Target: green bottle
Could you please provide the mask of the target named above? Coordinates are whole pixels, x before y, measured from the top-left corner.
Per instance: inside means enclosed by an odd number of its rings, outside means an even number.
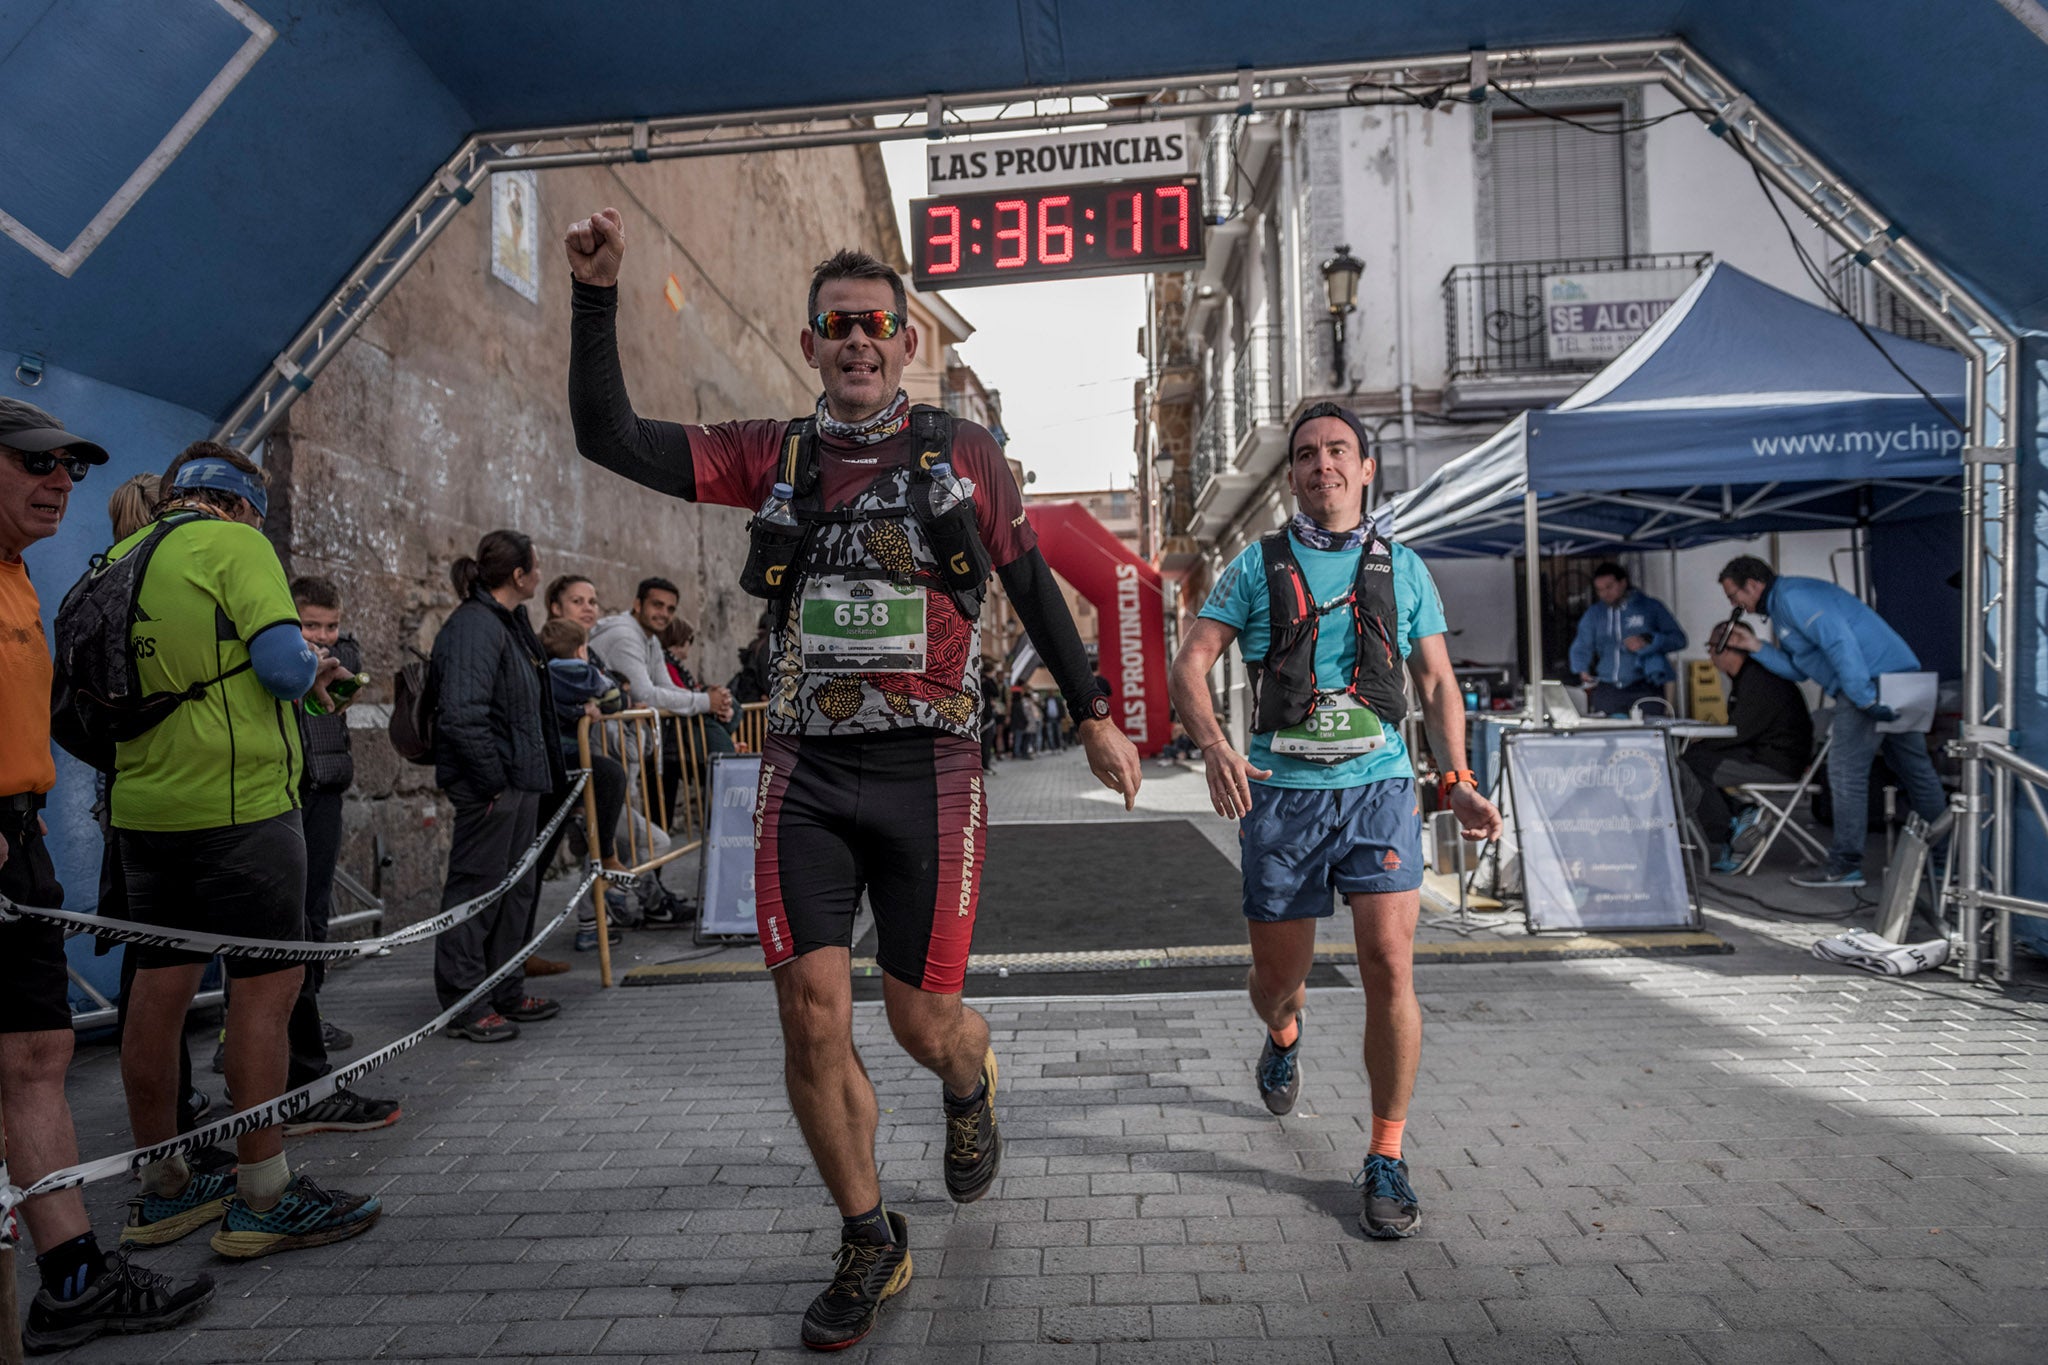
[[[366,672],[360,672],[350,677],[340,679],[329,685],[327,691],[337,710],[346,705],[350,698],[370,682],[370,675]],[[319,700],[316,694],[309,690],[302,702],[308,715],[321,716],[329,714],[328,710]]]

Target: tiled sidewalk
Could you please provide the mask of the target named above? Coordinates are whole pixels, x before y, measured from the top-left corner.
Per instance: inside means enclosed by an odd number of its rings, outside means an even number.
[[[1320,991],[1311,1005],[1302,1106],[1286,1121],[1266,1115],[1249,1078],[1259,1031],[1236,996],[988,1003],[1003,1068],[1004,1175],[988,1200],[964,1209],[943,1200],[936,1083],[894,1047],[879,1007],[856,1007],[857,1036],[881,1096],[884,1191],[910,1218],[917,1277],[850,1361],[1676,1362],[2040,1360],[2048,1308],[2048,1007],[1938,980],[1886,982],[1826,967],[1781,942],[1716,925],[1739,944],[1731,957],[1422,967],[1427,1038],[1408,1146],[1427,1221],[1414,1241],[1372,1244],[1357,1234],[1350,1176],[1362,1156],[1367,1105],[1356,992]],[[759,984],[597,990],[587,955],[561,991],[566,1013],[505,1047],[429,1042],[363,1088],[404,1098],[405,1121],[379,1134],[294,1141],[294,1159],[326,1181],[383,1194],[384,1222],[356,1243],[249,1264],[218,1263],[198,1237],[148,1260],[170,1269],[211,1268],[223,1285],[210,1313],[177,1335],[106,1340],[58,1359],[89,1361],[516,1359],[797,1360],[797,1314],[828,1276],[837,1224],[783,1100],[773,1000]],[[430,1012],[427,953],[417,949],[335,974],[330,1012],[369,1046]],[[126,1146],[111,1054],[88,1048],[74,1073],[81,1134],[90,1153]],[[1048,764],[1006,766],[993,785],[996,814],[1073,798],[1004,782]],[[127,1187],[110,1181],[89,1194],[102,1233],[112,1234]]]

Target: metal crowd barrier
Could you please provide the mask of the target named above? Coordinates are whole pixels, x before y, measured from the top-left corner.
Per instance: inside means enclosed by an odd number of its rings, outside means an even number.
[[[692,752],[687,732],[680,728],[692,720],[644,708],[621,711],[595,720],[587,716],[579,722],[577,736],[579,763],[587,768],[595,754],[612,758],[627,770],[628,788],[621,818],[625,826],[626,866],[635,877],[657,872],[662,866],[700,848],[702,838],[672,838],[666,852],[654,853],[653,827],[669,833],[671,826],[662,793],[660,727],[664,719],[677,723],[682,772],[678,787],[678,805],[685,808],[701,804],[691,791]],[[608,879],[599,876],[593,890],[601,984],[608,988],[614,984],[609,938]],[[599,861],[617,831],[601,830],[594,782],[586,785],[583,795],[585,823],[593,863]],[[687,835],[691,825],[685,820],[682,834]]]
[[[1991,824],[1995,845],[1991,859],[1984,859],[1983,850],[1967,836],[1974,827],[1959,820],[1951,852],[1956,874],[1950,894],[1956,905],[1961,948],[1959,970],[1964,981],[1976,980],[1984,970],[1984,916],[1987,911],[1994,915],[1990,972],[1999,983],[2010,980],[2013,970],[2012,915],[2048,919],[2048,902],[2012,895],[2008,880],[2012,866],[2013,809],[2010,800],[2002,800],[1994,807],[2006,817]],[[2044,807],[2041,790],[2048,787],[2048,771],[2004,745],[1988,741],[1952,741],[1950,753],[1985,761],[2006,787],[2018,785],[2044,835],[2048,838],[2048,807]],[[1966,792],[1951,798],[1954,809],[1977,797]]]
[[[628,795],[623,812],[628,870],[636,877],[654,872],[678,858],[702,849],[708,823],[709,727],[719,723],[702,714],[687,716],[651,709],[633,709],[578,722],[578,760],[587,768],[594,753],[612,757],[628,770]],[[766,702],[738,705],[731,730],[734,749],[740,753],[760,753],[766,738]],[[600,877],[594,893],[601,983],[607,988],[614,984],[608,932],[608,882]],[[663,795],[662,726],[670,727],[678,760],[675,806],[670,810]],[[592,832],[593,859],[604,845],[596,833],[599,821],[593,782],[584,792],[585,829]],[[642,840],[643,820],[670,836],[669,848],[656,855],[651,838]]]

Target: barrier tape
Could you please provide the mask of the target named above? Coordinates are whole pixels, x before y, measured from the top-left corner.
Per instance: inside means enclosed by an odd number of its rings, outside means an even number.
[[[502,881],[490,890],[411,926],[381,936],[339,944],[258,939],[227,935],[202,936],[148,924],[59,909],[21,906],[0,894],[0,923],[22,918],[62,924],[76,932],[88,933],[109,942],[214,955],[284,962],[335,961],[366,957],[386,949],[434,937],[481,912],[525,876],[564,820],[573,813],[589,773],[579,768],[573,785],[557,812]]]
[[[347,1084],[442,1030],[512,974],[523,969],[524,960],[573,914],[577,903],[596,881],[596,871],[589,871],[556,916],[471,991],[417,1030],[300,1088],[160,1144],[73,1165],[48,1174],[23,1191],[5,1183],[4,1167],[0,1167],[0,1206],[9,1208],[21,1200],[127,1173],[174,1154],[283,1123]]]
[[[10,1181],[5,1160],[0,1158],[0,1249],[12,1249],[18,1244],[18,1231],[16,1209],[24,1196]],[[0,1324],[0,1330],[5,1330],[5,1326]]]

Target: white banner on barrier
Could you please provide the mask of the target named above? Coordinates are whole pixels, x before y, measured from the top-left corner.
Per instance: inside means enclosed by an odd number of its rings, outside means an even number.
[[[755,823],[763,761],[761,755],[718,755],[711,764],[708,820],[702,853],[699,894],[700,912],[698,935],[756,935],[754,859]]]
[[[1517,838],[1521,848],[1528,925],[1531,931],[1689,929],[1700,924],[1681,847],[1669,749],[1664,733],[1654,730],[1604,729],[1566,733],[1510,732],[1503,743]]]

